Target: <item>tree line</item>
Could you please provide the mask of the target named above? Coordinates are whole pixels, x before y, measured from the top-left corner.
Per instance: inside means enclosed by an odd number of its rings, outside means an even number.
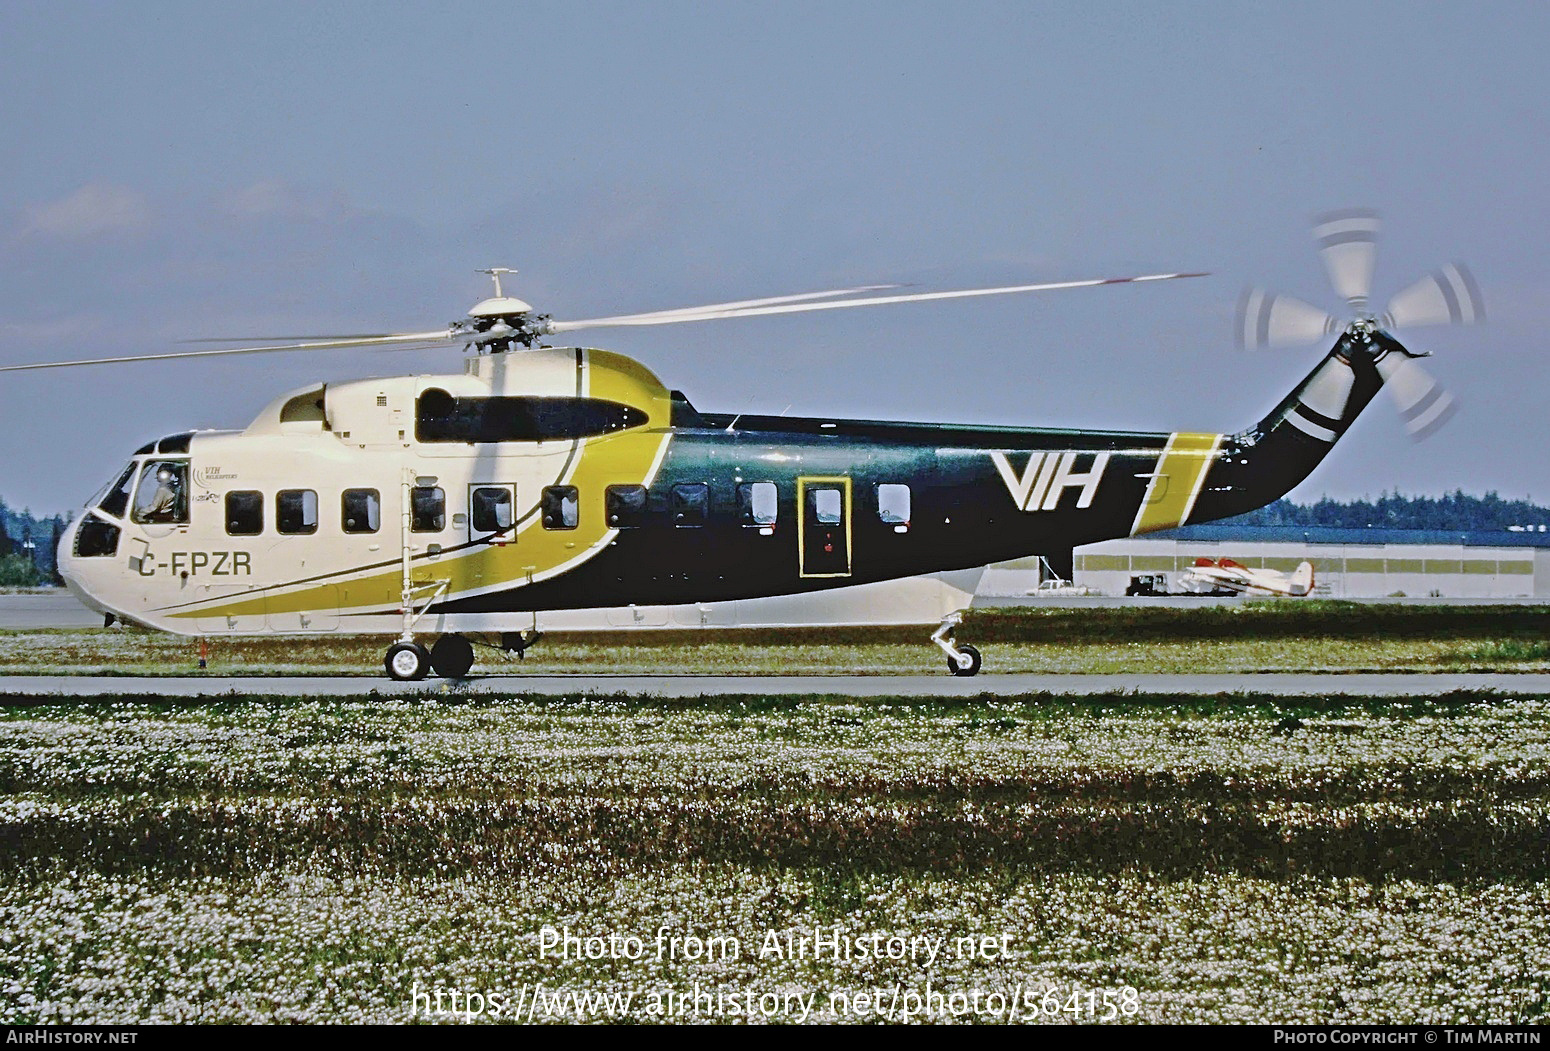
[[[66,516],[35,517],[28,508],[18,511],[10,508],[0,498],[0,587],[62,586],[63,582],[58,573],[56,559],[58,544],[69,522]]]
[[[1385,492],[1375,500],[1366,498],[1345,502],[1324,498],[1310,504],[1298,504],[1282,498],[1262,508],[1231,519],[1236,524],[1263,526],[1362,528],[1457,531],[1505,531],[1513,528],[1538,530],[1542,526],[1550,528],[1550,510],[1525,499],[1505,499],[1493,491],[1477,497],[1459,490],[1439,497],[1413,496]]]

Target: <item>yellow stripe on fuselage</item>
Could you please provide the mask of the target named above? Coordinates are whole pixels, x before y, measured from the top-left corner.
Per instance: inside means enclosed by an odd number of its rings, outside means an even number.
[[[1175,527],[1187,522],[1222,439],[1220,434],[1177,432],[1172,434],[1159,458],[1131,532],[1136,535]]]

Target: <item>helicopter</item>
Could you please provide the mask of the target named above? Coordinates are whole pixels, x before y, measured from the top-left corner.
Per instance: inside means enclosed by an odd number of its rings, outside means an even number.
[[[5,371],[182,358],[370,347],[462,346],[471,351],[462,374],[397,376],[311,385],[279,395],[243,430],[179,432],[142,445],[90,501],[61,538],[57,566],[72,593],[105,618],[190,636],[388,634],[383,670],[395,681],[464,677],[474,665],[474,639],[490,633],[519,656],[538,639],[537,612],[718,601],[803,593],[967,568],[1236,515],[1271,502],[1305,479],[1383,386],[1393,393],[1414,437],[1441,425],[1454,404],[1391,332],[1396,326],[1480,321],[1484,306],[1469,271],[1457,265],[1432,273],[1396,296],[1381,316],[1366,307],[1378,222],[1369,211],[1325,216],[1316,231],[1330,278],[1352,313],[1343,321],[1301,301],[1252,289],[1239,301],[1239,345],[1255,347],[1333,338],[1335,343],[1304,380],[1256,423],[1239,433],[1099,431],[702,412],[638,361],[610,350],[550,345],[549,338],[578,330],[667,324],[1201,277],[1183,272],[932,292],[872,285],[577,321],[555,320],[502,288],[512,269],[487,268],[494,293],[442,330],[305,339],[0,368]],[[977,648],[954,639],[963,611],[952,612],[931,635],[953,675],[974,676],[983,664]],[[528,614],[532,631],[510,629]]]

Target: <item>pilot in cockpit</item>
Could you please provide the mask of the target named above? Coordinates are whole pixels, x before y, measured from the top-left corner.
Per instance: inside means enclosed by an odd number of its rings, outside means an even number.
[[[177,517],[178,503],[177,478],[169,468],[163,467],[158,472],[156,478],[157,485],[150,501],[141,509],[140,516],[143,521],[162,522],[174,521]]]

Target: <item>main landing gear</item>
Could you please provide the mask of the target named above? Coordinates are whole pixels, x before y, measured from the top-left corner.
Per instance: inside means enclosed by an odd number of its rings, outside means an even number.
[[[387,674],[396,681],[419,681],[424,679],[431,670],[443,678],[459,679],[465,677],[474,663],[473,644],[461,634],[447,634],[439,637],[428,652],[419,642],[399,641],[388,649],[384,663]]]
[[[962,611],[956,611],[946,616],[939,627],[931,636],[931,640],[946,654],[949,671],[955,676],[968,677],[978,673],[982,665],[982,656],[974,646],[967,644],[957,645],[952,637],[953,629],[962,623]]]
[[[397,642],[388,649],[384,664],[388,676],[397,681],[418,681],[425,678],[430,668],[430,655],[424,647],[414,642]]]

